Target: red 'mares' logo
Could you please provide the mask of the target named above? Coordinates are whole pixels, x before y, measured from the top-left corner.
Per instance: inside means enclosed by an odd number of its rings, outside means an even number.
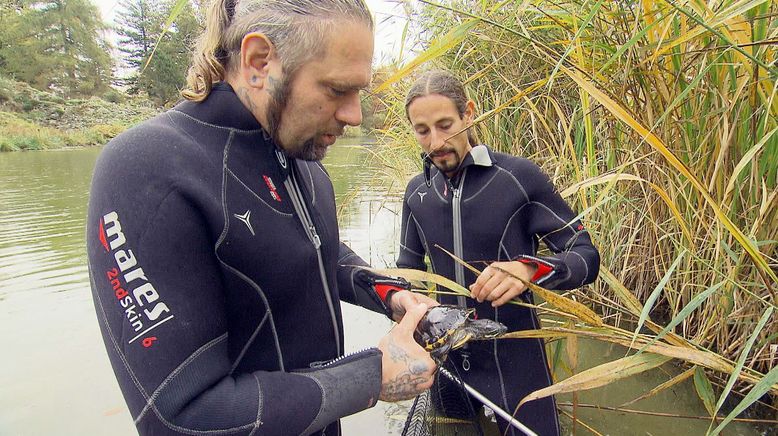
[[[104,223],[102,219],[101,218],[99,225],[99,239],[104,248],[106,252],[109,251],[109,247],[107,241],[104,228]]]
[[[113,294],[118,301],[130,326],[137,334],[128,341],[129,345],[174,317],[169,307],[162,301],[158,292],[145,274],[132,250],[124,247],[127,242],[117,212],[113,211],[103,216],[99,223],[99,241],[107,253],[112,253],[116,266],[106,271],[106,277],[113,291]],[[145,347],[150,347],[156,337],[152,339],[146,338],[142,341]]]
[[[281,196],[280,196],[274,183],[270,177],[266,175],[263,175],[263,178],[270,192],[272,198],[278,202],[282,202]]]

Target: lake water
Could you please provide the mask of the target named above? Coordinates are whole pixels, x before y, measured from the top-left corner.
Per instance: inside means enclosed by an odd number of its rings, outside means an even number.
[[[0,435],[131,435],[136,433],[108,361],[100,334],[89,289],[84,242],[85,212],[92,169],[100,148],[41,152],[0,153],[0,342],[3,352],[0,361]],[[345,140],[333,147],[324,163],[333,179],[339,201],[342,239],[376,267],[393,265],[400,226],[400,193],[388,194],[374,182],[382,173],[370,163],[370,153],[356,142]],[[704,435],[708,421],[655,417],[579,408],[578,415],[600,433],[615,435]],[[676,370],[672,366],[578,395],[581,402],[615,407],[638,396],[673,376]],[[342,420],[346,435],[396,435],[401,429],[408,404],[379,403],[376,407]],[[392,327],[385,317],[344,304],[346,351],[372,346]],[[703,417],[706,413],[687,381],[652,398],[636,403],[629,408]],[[581,341],[581,367],[588,367],[623,356],[624,349]],[[768,430],[739,424],[729,426],[724,435],[768,435]],[[577,435],[593,434],[579,426]],[[564,395],[558,401],[570,401]]]

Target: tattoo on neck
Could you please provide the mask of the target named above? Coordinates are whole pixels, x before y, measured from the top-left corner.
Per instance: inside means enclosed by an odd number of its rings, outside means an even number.
[[[278,79],[277,79],[270,75],[268,75],[267,78],[268,85],[267,89],[270,94],[273,96],[278,86]]]
[[[249,110],[252,114],[256,114],[256,106],[253,100],[251,99],[250,92],[247,88],[242,87],[238,89],[238,96],[241,101]]]

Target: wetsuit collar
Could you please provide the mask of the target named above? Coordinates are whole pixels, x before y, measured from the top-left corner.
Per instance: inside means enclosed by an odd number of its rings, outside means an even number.
[[[277,166],[281,179],[285,179],[291,170],[294,159],[287,157],[280,147],[276,145],[254,116],[243,104],[234,91],[231,85],[225,82],[215,83],[210,95],[203,101],[198,103],[186,101],[177,105],[175,109],[205,123],[227,128],[250,132],[256,132],[261,140],[252,143],[252,148],[266,154],[266,158],[277,162]]]
[[[471,149],[464,158],[457,173],[451,178],[455,186],[458,185],[458,179],[466,168],[473,165],[477,166],[490,167],[493,165],[493,157],[488,147],[484,144],[480,144],[471,148]]]
[[[473,147],[465,158],[465,160],[462,165],[463,167],[469,164],[468,159],[472,160],[471,164],[481,166],[489,167],[493,165],[494,161],[493,156],[491,151],[485,144],[480,144]]]
[[[471,148],[464,158],[458,170],[454,176],[449,179],[452,186],[457,187],[459,184],[460,179],[465,169],[471,165],[486,167],[491,167],[495,162],[493,153],[485,144],[480,144]],[[432,176],[430,170],[434,166],[429,158],[427,158],[424,163],[425,176],[428,186],[432,186],[430,181]],[[441,172],[438,168],[434,167],[436,172]],[[422,154],[423,158],[426,155]]]
[[[198,103],[186,101],[177,105],[175,109],[206,123],[239,130],[259,130],[263,128],[251,112],[244,106],[231,86],[225,82],[215,83],[209,96],[203,101]]]

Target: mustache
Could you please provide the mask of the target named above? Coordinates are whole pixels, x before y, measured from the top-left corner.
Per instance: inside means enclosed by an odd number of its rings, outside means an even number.
[[[427,152],[423,152],[421,153],[422,157],[423,160],[430,159],[434,157],[448,153],[455,153],[455,149],[452,147],[446,147],[444,146],[433,151]]]
[[[337,137],[342,136],[345,132],[346,124],[338,121],[335,122],[337,123],[322,130],[319,130],[317,134],[324,135],[332,135]]]

